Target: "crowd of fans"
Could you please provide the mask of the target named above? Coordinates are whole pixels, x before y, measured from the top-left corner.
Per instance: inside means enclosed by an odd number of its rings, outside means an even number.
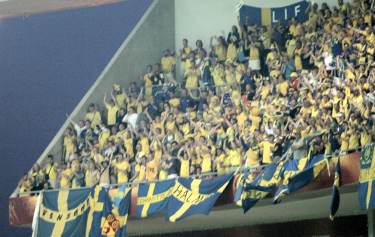
[[[286,27],[281,23],[270,28],[241,22],[240,27],[233,26],[228,36],[212,37],[210,45],[206,48],[200,39],[192,47],[187,39],[183,39],[183,48],[177,53],[166,49],[159,63],[147,66],[146,73],[141,77],[145,84],[139,87],[135,82],[125,89],[115,83],[112,91],[102,97],[105,110],[99,111],[99,105],[91,104],[81,121],[71,121],[71,125],[65,132],[63,142],[64,158],[49,156],[44,164],[35,164],[31,171],[25,175],[20,184],[20,192],[50,188],[73,188],[103,183],[110,184],[137,181],[161,180],[175,177],[215,173],[219,175],[240,166],[254,167],[271,163],[281,157],[300,159],[312,154],[335,154],[340,151],[352,152],[374,141],[375,129],[374,122],[375,114],[375,64],[373,59],[375,51],[374,7],[370,1],[355,1],[345,4],[340,0],[337,6],[331,9],[324,3],[319,10],[317,4],[311,4],[307,10],[308,20],[302,24],[291,19]]]

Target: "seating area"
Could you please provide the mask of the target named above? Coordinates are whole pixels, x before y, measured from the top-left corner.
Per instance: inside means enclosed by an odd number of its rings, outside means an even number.
[[[62,156],[50,155],[41,163],[35,164],[19,183],[20,194],[45,189],[64,189],[94,186],[98,184],[119,184],[131,182],[145,182],[180,177],[221,175],[241,167],[261,168],[280,159],[300,159],[310,155],[324,154],[328,156],[357,151],[374,141],[375,137],[375,61],[375,31],[373,22],[372,5],[367,1],[354,1],[350,4],[339,1],[338,7],[331,8],[324,4],[319,8],[317,4],[310,4],[307,11],[308,21],[301,23],[293,19],[285,26],[279,23],[270,28],[239,21],[226,35],[212,36],[210,45],[205,45],[198,39],[194,45],[186,39],[182,39],[183,48],[176,52],[170,49],[164,51],[159,62],[145,66],[145,73],[124,89],[122,80],[104,95],[96,95],[103,98],[103,104],[90,104],[84,117],[77,121],[70,120],[70,125],[64,135]]]

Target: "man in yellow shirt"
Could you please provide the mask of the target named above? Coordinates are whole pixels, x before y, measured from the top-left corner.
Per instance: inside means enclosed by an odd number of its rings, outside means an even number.
[[[116,170],[117,176],[117,182],[118,184],[122,184],[128,182],[128,178],[131,170],[131,166],[130,165],[129,160],[125,154],[125,158],[124,155],[120,153],[121,154],[116,155],[116,158],[115,156],[116,161],[114,166]]]
[[[106,97],[107,95],[105,94],[103,101],[106,107],[107,111],[107,125],[110,127],[114,126],[116,123],[117,113],[119,109],[119,108],[116,101],[114,97],[107,102],[106,99],[107,101]]]
[[[95,104],[91,103],[88,108],[88,110],[85,116],[85,120],[87,120],[91,122],[91,126],[94,130],[95,129],[97,125],[101,123],[102,119],[101,120],[101,115],[99,111],[97,111]]]
[[[267,138],[259,143],[259,148],[261,148],[262,154],[262,164],[268,164],[272,163],[272,156],[273,150],[275,146],[275,145],[272,139],[272,136],[269,135]]]

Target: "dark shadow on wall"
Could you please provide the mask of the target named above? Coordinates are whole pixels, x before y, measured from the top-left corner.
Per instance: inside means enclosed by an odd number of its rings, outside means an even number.
[[[65,114],[71,112],[95,80],[153,0],[128,0],[123,2],[103,6],[34,15],[26,18],[20,17],[0,21],[0,168],[0,186],[2,191],[0,195],[0,236],[30,236],[30,229],[16,229],[8,226],[8,197],[16,186],[23,173],[28,171],[66,119]]]
[[[326,219],[306,220],[291,222],[272,224],[268,224],[246,227],[240,227],[223,229],[204,231],[196,231],[174,234],[152,235],[148,235],[148,237],[157,237],[161,236],[166,237],[222,237],[244,237],[248,236],[255,237],[363,237],[368,236],[367,231],[367,215],[361,215],[357,216],[338,217],[331,221],[327,218]],[[250,218],[248,222],[251,222]]]

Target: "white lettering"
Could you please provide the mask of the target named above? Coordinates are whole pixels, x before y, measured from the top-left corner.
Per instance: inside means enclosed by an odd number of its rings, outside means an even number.
[[[272,23],[277,23],[278,21],[275,17],[275,11],[272,11]]]
[[[284,8],[284,19],[287,20],[288,18],[288,17],[287,14],[288,16],[287,12],[287,8]]]
[[[295,16],[297,16],[300,11],[300,5],[295,6],[295,10],[294,8],[295,12]]]

